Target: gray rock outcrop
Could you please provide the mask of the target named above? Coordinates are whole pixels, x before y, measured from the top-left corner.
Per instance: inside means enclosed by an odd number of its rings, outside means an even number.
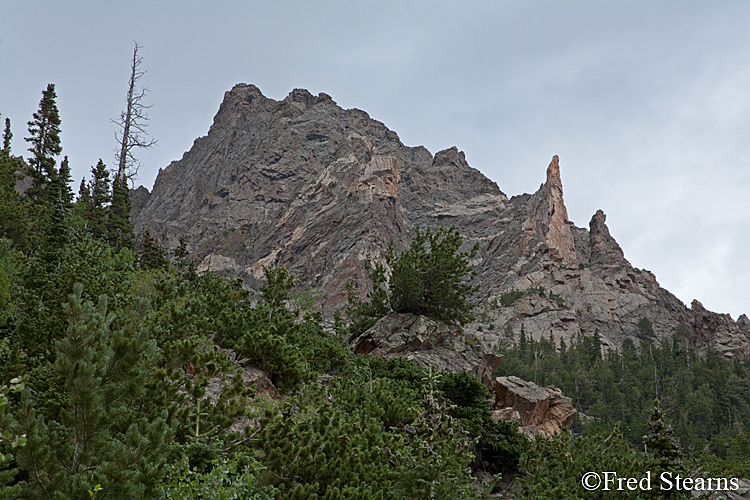
[[[491,375],[502,359],[493,349],[490,343],[471,334],[467,335],[459,327],[448,325],[443,322],[422,316],[407,314],[394,314],[380,319],[374,326],[351,340],[350,347],[356,354],[367,354],[384,358],[403,357],[423,367],[432,366],[440,371],[465,372],[475,375],[485,386],[492,387]]]
[[[750,321],[715,314],[694,303],[690,309],[660,285],[652,273],[632,267],[607,228],[602,210],[593,215],[588,229],[576,227],[568,218],[564,202],[560,160],[555,156],[547,169],[545,181],[537,192],[508,198],[495,183],[467,164],[464,154],[453,147],[433,155],[423,147],[406,147],[394,132],[359,109],[342,110],[326,93],[315,96],[299,88],[280,101],[266,98],[256,86],[241,84],[227,92],[207,136],[198,139],[184,157],[161,170],[150,194],[142,187],[133,193],[133,222],[139,233],[147,229],[171,251],[183,234],[200,270],[244,277],[245,286],[253,292],[259,288],[263,265],[285,265],[301,284],[323,291],[320,305],[326,315],[346,305],[346,282],[353,281],[364,293],[367,288],[365,261],[382,261],[390,240],[398,253],[407,247],[416,227],[456,226],[464,236],[466,249],[478,241],[481,250],[474,263],[478,271],[477,320],[464,331],[492,347],[517,337],[522,326],[529,336],[567,340],[598,331],[606,348],[618,348],[626,337],[638,343],[645,334],[636,326],[643,317],[651,320],[653,343],[671,338],[681,323],[699,347],[718,349],[727,359],[750,355]],[[511,303],[506,299],[511,291],[523,296]]]

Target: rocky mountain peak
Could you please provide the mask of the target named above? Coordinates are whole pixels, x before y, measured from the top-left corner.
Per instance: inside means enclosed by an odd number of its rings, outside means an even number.
[[[433,161],[433,167],[439,168],[442,167],[464,169],[468,167],[468,163],[466,161],[464,152],[460,151],[454,146],[448,149],[440,151],[435,154]]]
[[[465,156],[456,146],[432,154],[423,147],[406,147],[395,133],[360,109],[342,109],[326,93],[315,96],[303,89],[295,89],[281,102],[265,97],[255,85],[240,84],[227,92],[207,136],[197,139],[185,156],[160,171],[151,194],[142,187],[133,192],[133,221],[138,233],[147,229],[171,251],[183,235],[200,271],[244,278],[245,287],[254,293],[259,288],[264,266],[285,265],[303,287],[316,288],[321,298],[318,304],[327,315],[346,306],[347,282],[352,282],[365,294],[368,284],[365,262],[382,260],[390,240],[398,253],[407,247],[418,225],[424,228],[455,225],[464,237],[465,249],[479,242],[480,252],[475,262],[480,290],[476,298],[478,321],[464,328],[479,348],[491,351],[505,338],[516,338],[522,327],[529,336],[559,340],[598,333],[605,346],[617,348],[624,338],[643,339],[642,318],[650,319],[653,331],[644,331],[657,342],[671,337],[680,323],[687,326],[698,345],[716,348],[728,358],[750,354],[750,320],[737,321],[708,311],[696,304],[690,309],[662,287],[649,271],[632,268],[607,228],[605,212],[597,211],[587,229],[576,227],[567,217],[558,156],[554,156],[546,171],[546,181],[536,193],[507,198],[498,185],[467,164]]]
[[[337,105],[330,96],[324,93],[321,93],[317,96],[312,95],[307,89],[294,89],[284,100],[283,102],[287,101],[301,104],[306,107],[313,106],[320,104],[326,104]]]
[[[220,126],[223,122],[228,124],[239,119],[250,111],[252,107],[261,105],[268,100],[256,85],[238,84],[229,91],[225,92],[224,99],[214,120],[214,126]]]

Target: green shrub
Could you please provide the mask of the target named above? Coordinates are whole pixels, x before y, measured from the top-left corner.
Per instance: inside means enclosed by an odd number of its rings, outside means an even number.
[[[391,271],[390,279],[386,279],[387,269],[383,264],[365,264],[373,288],[363,301],[357,294],[353,284],[348,285],[348,306],[346,311],[352,322],[348,331],[354,334],[362,332],[373,325],[378,319],[393,312],[423,315],[450,323],[465,324],[475,319],[472,313],[475,306],[468,301],[479,288],[469,283],[478,274],[471,263],[479,248],[476,243],[469,252],[459,252],[463,239],[458,229],[441,227],[435,232],[429,229],[423,231],[417,226],[416,236],[407,250],[396,257],[391,242],[386,257],[386,263]]]
[[[417,227],[416,236],[409,249],[394,259],[391,247],[387,258],[392,270],[389,286],[391,307],[395,312],[424,315],[450,323],[466,324],[474,319],[472,313],[474,306],[468,302],[469,297],[479,289],[467,282],[477,274],[470,262],[476,255],[478,248],[478,243],[468,252],[458,252],[464,240],[455,226],[448,229],[442,227],[433,233],[429,228],[424,232]]]
[[[153,500],[273,500],[273,489],[269,487],[258,487],[257,482],[257,476],[264,469],[258,462],[252,459],[247,459],[243,465],[238,457],[213,459],[209,470],[205,472],[190,466],[187,457],[183,456],[182,460],[168,466],[166,476],[160,492]]]
[[[511,306],[513,303],[526,295],[521,291],[512,290],[512,291],[502,293],[501,295],[500,302],[502,306],[507,307]]]

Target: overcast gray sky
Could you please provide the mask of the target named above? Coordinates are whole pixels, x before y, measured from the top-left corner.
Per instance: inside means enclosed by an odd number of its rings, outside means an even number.
[[[62,121],[62,143],[73,169],[75,188],[100,157],[112,167],[115,128],[110,122],[123,108],[133,40],[142,45],[151,131],[159,146],[139,155],[143,165],[138,183],[151,188],[157,172],[188,150],[195,139],[206,134],[223,96],[235,83],[256,83],[269,98],[282,99],[295,87],[330,94],[342,108],[361,108],[399,134],[406,146],[424,145],[433,153],[454,145],[465,152],[469,163],[495,181],[508,196],[538,190],[552,155],[559,155],[569,219],[585,228],[596,209],[604,209],[610,230],[633,265],[653,271],[660,283],[689,305],[695,297],[711,310],[737,315],[750,311],[750,266],[747,261],[750,234],[750,157],[745,149],[750,137],[750,1],[460,1],[159,1],[133,0],[126,2],[34,0],[0,0],[0,114],[12,119],[14,153],[26,155],[27,125],[48,82],[55,82]]]

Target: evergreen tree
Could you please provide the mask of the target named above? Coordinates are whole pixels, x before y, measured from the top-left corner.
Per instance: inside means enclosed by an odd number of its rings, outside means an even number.
[[[469,466],[474,457],[471,451],[471,441],[457,432],[455,420],[447,413],[446,406],[427,396],[423,402],[423,411],[408,428],[404,428],[405,449],[394,454],[393,461],[395,465],[393,472],[395,498],[402,500],[422,499],[426,500],[437,499],[446,500],[475,498],[479,496],[474,486],[474,481]]]
[[[469,297],[479,289],[467,283],[467,279],[472,278],[477,274],[470,262],[478,251],[478,243],[468,252],[458,252],[464,240],[455,226],[448,229],[441,227],[434,234],[429,228],[424,232],[417,226],[416,235],[409,249],[395,259],[391,248],[387,258],[392,269],[392,275],[389,283],[391,307],[395,312],[421,314],[448,322],[456,322],[462,325],[474,319],[472,313],[473,307],[468,301]]]
[[[74,213],[86,222],[88,222],[89,211],[91,202],[91,192],[85,177],[84,177],[79,185],[78,196],[74,208]]]
[[[3,135],[3,150],[10,152],[11,146],[12,135],[10,118],[6,118],[5,123],[5,127]]]
[[[38,111],[33,114],[33,119],[28,122],[30,136],[25,139],[31,146],[28,150],[33,154],[29,160],[30,172],[32,179],[32,187],[26,193],[35,200],[39,200],[47,184],[57,176],[55,157],[59,156],[62,151],[60,136],[60,126],[61,122],[56,102],[55,84],[49,84],[43,92]]]
[[[348,329],[351,334],[355,335],[363,332],[375,324],[377,320],[391,313],[392,311],[387,286],[386,270],[382,263],[371,264],[365,261],[365,268],[372,285],[372,290],[367,293],[365,301],[361,299],[355,289],[355,285],[351,282],[347,283],[348,301],[346,312],[351,320],[351,324]]]
[[[654,400],[654,405],[650,412],[647,423],[648,427],[648,434],[643,436],[643,442],[646,449],[651,455],[655,462],[652,472],[656,478],[660,478],[664,472],[674,481],[679,474],[684,477],[688,472],[683,466],[683,456],[681,447],[672,427],[664,421],[664,415],[659,400]],[[690,495],[673,488],[666,491],[661,491],[653,495],[659,498],[686,498]]]
[[[17,463],[27,479],[23,487],[22,498],[67,499],[88,498],[86,492],[98,484],[106,497],[140,498],[154,488],[172,432],[165,420],[166,414],[149,418],[142,414],[141,402],[146,393],[147,383],[154,373],[160,355],[142,322],[148,307],[145,303],[136,306],[128,319],[120,318],[120,329],[114,326],[115,315],[108,311],[106,296],[100,297],[97,307],[82,298],[82,287],[77,283],[66,307],[69,323],[66,336],[56,343],[57,356],[50,375],[56,378],[55,384],[62,392],[58,413],[54,419],[48,418],[38,395],[26,394],[12,430],[28,436],[28,444],[17,453]]]
[[[416,235],[408,250],[395,257],[392,242],[386,254],[386,262],[391,271],[390,279],[386,280],[386,267],[379,263],[373,266],[367,262],[367,271],[372,283],[372,291],[367,294],[367,300],[360,299],[355,292],[354,285],[348,285],[348,302],[347,313],[353,321],[351,328],[352,333],[364,331],[382,317],[392,312],[424,315],[449,323],[465,324],[473,320],[473,305],[469,303],[469,297],[479,289],[468,282],[477,275],[471,262],[478,251],[478,243],[468,252],[459,252],[463,239],[458,229],[441,227],[434,233],[429,228],[424,232],[417,226]]]
[[[522,323],[519,338],[519,345],[518,343],[519,354],[524,357],[529,350],[529,343],[526,334],[524,325]]]
[[[664,421],[664,414],[659,400],[654,400],[654,404],[649,414],[648,423],[647,421],[649,433],[643,437],[643,441],[646,448],[653,456],[663,464],[668,466],[680,464],[682,460],[682,453],[681,448],[677,439],[674,435],[674,431],[672,427]]]
[[[135,239],[133,225],[130,219],[131,204],[126,179],[118,177],[113,180],[112,193],[112,201],[110,206],[107,227],[108,239],[111,245],[116,248],[123,248],[121,247],[133,248]]]
[[[14,435],[9,428],[13,421],[11,414],[11,403],[10,396],[19,393],[24,390],[25,384],[22,377],[14,377],[9,384],[0,386],[0,446],[5,453],[0,453],[0,500],[14,500],[19,497],[21,490],[21,484],[8,485],[18,473],[18,468],[13,468],[15,451],[20,447],[25,446],[27,439],[25,435]]]
[[[271,316],[290,312],[286,308],[285,304],[290,298],[289,292],[294,286],[294,278],[284,266],[278,267],[274,266],[270,267],[263,267],[267,284],[261,286],[261,294],[264,301],[269,307]]]
[[[48,207],[49,211],[44,223],[42,244],[38,254],[40,259],[50,268],[55,267],[62,257],[66,245],[70,242],[69,213],[64,204],[63,200],[58,199],[54,204]],[[46,191],[51,192],[52,188]]]
[[[655,333],[653,328],[653,324],[650,319],[646,317],[642,317],[637,324],[637,328],[639,336],[643,338],[649,339],[654,337]]]
[[[88,225],[90,233],[98,238],[106,238],[108,234],[108,219],[109,205],[112,199],[110,191],[110,186],[109,173],[103,161],[100,158],[98,162],[91,170],[92,178],[88,186],[89,197],[89,201],[87,209]]]
[[[6,237],[12,240],[19,249],[25,250],[29,242],[29,218],[28,207],[16,188],[17,183],[22,177],[20,173],[24,170],[25,165],[21,158],[12,156],[10,145],[12,134],[10,128],[10,120],[6,118],[6,125],[2,149],[0,149],[0,236]]]
[[[294,396],[287,399],[281,408],[266,412],[261,421],[261,428],[258,445],[263,451],[263,462],[275,479],[274,483],[278,491],[276,499],[295,500],[332,499],[371,500],[393,498],[386,494],[392,485],[388,477],[391,470],[386,449],[395,451],[403,447],[397,435],[385,431],[379,421],[366,406],[350,412],[341,408],[336,399],[331,404],[322,388],[309,385]]]
[[[534,500],[563,499],[643,499],[646,492],[631,491],[626,488],[618,489],[616,484],[607,491],[603,490],[603,484],[597,486],[595,481],[586,484],[596,487],[588,492],[584,487],[586,474],[592,471],[615,471],[618,477],[641,478],[648,469],[643,455],[632,450],[620,432],[619,425],[610,431],[596,433],[590,436],[580,436],[573,439],[567,430],[560,435],[548,438],[538,434],[531,445],[531,450],[524,458],[517,481],[517,486],[521,493],[518,498]],[[652,480],[652,486],[658,494],[658,477]]]
[[[438,387],[450,404],[448,413],[457,420],[457,424],[465,430],[473,441],[472,450],[475,457],[471,468],[484,470],[492,474],[505,473],[516,468],[523,453],[529,449],[528,440],[523,434],[518,432],[518,423],[510,421],[495,421],[492,416],[491,392],[474,376],[463,372],[457,373],[444,373],[437,383]]]
[[[46,202],[43,207],[38,207],[40,216],[38,221],[40,232],[41,247],[39,249],[39,255],[42,261],[49,265],[54,266],[59,260],[62,254],[64,246],[70,242],[70,218],[73,196],[72,190],[70,186],[71,178],[68,157],[66,156],[61,163],[60,167],[50,178],[43,192],[43,197]]]
[[[147,230],[141,236],[138,247],[139,263],[143,268],[150,269],[167,269],[168,265],[167,255],[166,252],[157,239],[151,236],[150,232]]]
[[[59,168],[56,180],[57,184],[56,188],[59,200],[64,208],[68,211],[72,206],[74,196],[70,185],[72,182],[72,178],[68,158],[66,155],[62,161]]]
[[[197,279],[196,267],[194,261],[190,258],[190,254],[187,248],[187,244],[184,236],[182,234],[179,239],[179,246],[174,251],[175,264],[178,270],[182,275],[185,278],[191,281]]]

